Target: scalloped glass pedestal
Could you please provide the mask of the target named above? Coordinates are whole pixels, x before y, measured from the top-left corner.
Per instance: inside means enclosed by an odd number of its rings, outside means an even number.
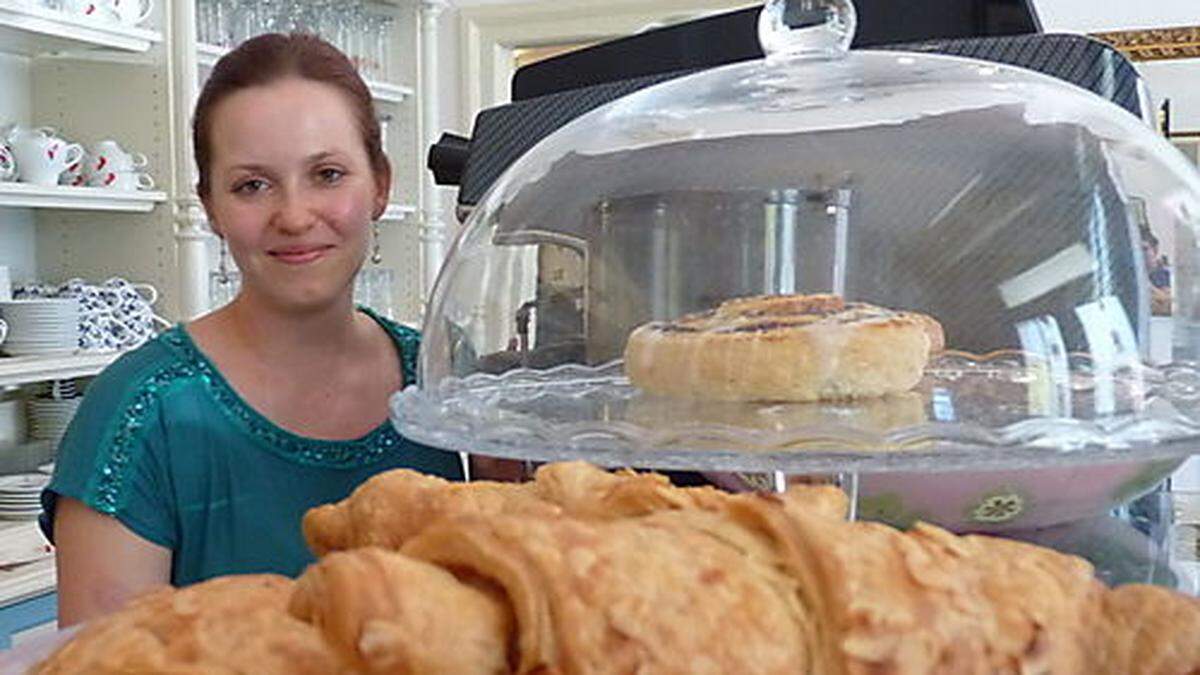
[[[739,473],[856,475],[861,515],[902,525],[919,518],[959,531],[994,531],[1040,527],[1100,514],[1151,489],[1200,446],[1200,370],[1188,363],[1154,369],[1138,364],[1114,373],[1098,372],[1088,357],[1074,354],[1055,366],[1026,353],[1001,351],[983,357],[950,351],[935,359],[914,391],[882,398],[802,404],[736,403],[651,397],[628,384],[619,361],[593,368],[571,364],[548,370],[515,369],[498,376],[482,374],[447,379],[431,389],[409,388],[392,397],[392,418],[402,434],[425,444],[482,455],[534,461],[586,460],[600,465],[707,472],[725,487],[762,487],[763,481]]]
[[[932,361],[922,382],[913,391],[881,398],[819,403],[734,403],[647,396],[627,382],[619,360],[596,367],[568,365],[548,370],[514,369],[499,376],[477,373],[464,378],[448,378],[430,389],[411,387],[392,397],[392,417],[402,433],[418,441],[455,450],[537,461],[582,459],[609,466],[716,471],[783,471],[788,473],[891,472],[933,472],[1101,464],[1187,456],[1200,447],[1200,371],[1186,363],[1155,369],[1137,364],[1116,373],[1097,373],[1087,356],[1072,355],[1058,375],[1047,363],[1017,352],[998,352],[982,357],[950,351]]]

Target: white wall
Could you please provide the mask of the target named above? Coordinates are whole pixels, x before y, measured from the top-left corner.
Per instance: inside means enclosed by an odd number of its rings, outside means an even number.
[[[1171,102],[1172,119],[1171,126],[1174,132],[1200,133],[1200,58],[1187,60],[1144,62],[1134,64],[1145,79],[1157,104],[1168,98]]]
[[[1033,4],[1046,32],[1094,32],[1115,30],[1196,25],[1200,20],[1200,7],[1196,0],[1145,0],[1138,2],[1111,0],[1034,0]]]
[[[450,0],[453,5],[443,13],[439,21],[440,124],[436,132],[451,131],[470,137],[476,111],[468,102],[468,83],[465,79],[464,47],[462,37],[464,29],[463,12],[490,11],[509,4],[513,12],[528,18],[530,35],[539,35],[533,43],[512,46],[530,46],[555,42],[547,33],[565,25],[571,33],[560,38],[567,41],[584,37],[604,39],[627,34],[650,23],[653,19],[629,27],[629,15],[652,14],[655,19],[674,18],[692,12],[724,11],[753,4],[756,0]],[[440,188],[448,214],[453,214],[456,191],[452,188]]]
[[[1065,32],[1086,33],[1119,30],[1192,26],[1200,24],[1200,0],[1148,0],[1140,2],[1117,2],[1113,0],[1034,0],[1034,5],[1046,32]],[[1143,75],[1156,101],[1171,98],[1173,118],[1172,129],[1179,131],[1200,132],[1200,59],[1151,62],[1140,62],[1135,65]]]

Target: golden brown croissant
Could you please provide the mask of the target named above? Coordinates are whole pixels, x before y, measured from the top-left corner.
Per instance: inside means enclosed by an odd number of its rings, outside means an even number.
[[[492,581],[504,590],[516,616],[517,673],[808,673],[811,651],[806,638],[812,627],[793,580],[767,556],[756,558],[698,528],[681,527],[678,523],[640,519],[589,521],[566,517],[533,519],[502,515],[488,518],[459,516],[410,540],[402,551],[408,555]]]
[[[309,510],[303,520],[303,531],[311,550],[319,557],[329,552],[367,546],[396,549],[438,518],[465,514],[486,515],[501,514],[547,516],[563,513],[578,517],[608,519],[642,515],[656,510],[690,508],[717,504],[728,495],[713,488],[674,488],[663,475],[625,471],[611,473],[582,462],[566,462],[539,467],[534,481],[520,484],[489,482],[456,483],[406,470],[396,470],[375,476],[356,489],[348,499]],[[823,506],[841,514],[840,492]]]
[[[374,479],[342,503],[312,511],[304,524],[313,547],[352,549],[326,555],[295,584],[286,617],[288,582],[229,579],[156,594],[89,628],[48,662],[41,672],[277,672],[602,674],[607,673],[812,673],[818,675],[918,674],[1193,675],[1200,673],[1200,602],[1162,589],[1138,586],[1109,590],[1096,581],[1089,563],[1045,548],[988,537],[959,537],[925,524],[904,533],[879,524],[845,521],[846,496],[830,487],[796,487],[781,495],[726,494],[709,489],[677,489],[658,476],[604,472],[580,463],[545,466],[532,483],[454,485],[401,470]]]
[[[349,673],[349,668],[313,627],[290,616],[286,611],[293,581],[276,575],[248,575],[223,577],[178,590],[164,587],[135,599],[123,610],[85,626],[72,640],[32,671],[40,675],[86,673],[90,675],[168,673],[183,675],[221,674],[306,675]]]
[[[362,672],[462,675],[508,673],[507,647],[512,621],[510,610],[497,593],[463,583],[441,568],[379,548],[363,548],[330,554],[309,569],[298,582],[290,607],[295,616],[314,625]]]
[[[1127,675],[1195,675],[1200,672],[1200,600],[1180,595],[1159,587],[1140,585],[1130,585],[1116,588],[1104,594],[1102,611],[1092,617],[1093,634],[1090,648],[1097,672],[1120,673]]]
[[[781,496],[733,495],[702,489],[676,489],[657,476],[605,473],[581,464],[543,466],[533,484],[513,493],[524,507],[491,503],[488,508],[426,509],[426,527],[406,530],[402,554],[440,565],[471,580],[486,579],[502,589],[515,616],[516,672],[695,672],[711,665],[715,672],[912,673],[1188,673],[1200,666],[1194,625],[1200,621],[1198,603],[1164,591],[1145,590],[1180,617],[1163,626],[1155,614],[1127,611],[1129,590],[1110,592],[1094,579],[1090,565],[1080,559],[1035,546],[985,537],[958,537],[924,524],[905,534],[880,524],[844,522],[845,496],[831,488],[796,488]],[[393,509],[404,510],[411,491],[396,483],[386,486]],[[526,508],[531,495],[559,508],[535,513]],[[1158,662],[1140,654],[1153,649]],[[739,591],[724,594],[725,583]]]
[[[428,525],[432,519],[455,513],[473,513],[488,514],[504,512],[542,514],[557,512],[556,507],[534,496],[529,484],[479,482],[467,484],[450,482],[408,470],[400,469],[377,475],[362,484],[345,501],[313,508],[305,515],[302,524],[304,534],[311,550],[318,556],[334,551],[365,546],[378,546],[393,550]]]

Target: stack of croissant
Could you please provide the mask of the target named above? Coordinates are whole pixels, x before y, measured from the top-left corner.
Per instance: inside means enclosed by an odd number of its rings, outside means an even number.
[[[38,668],[38,673],[772,673],[861,674],[956,673],[1179,675],[1200,673],[1200,601],[1148,585],[1105,589],[1085,561],[1040,547],[986,537],[958,536],[924,524],[904,533],[879,524],[845,521],[846,497],[833,487],[796,487],[780,495],[729,494],[708,488],[675,488],[657,474],[609,473],[578,462],[543,466],[533,482],[456,484],[402,470],[376,476],[343,502],[310,510],[303,522],[305,536],[320,560],[295,581],[268,575],[229,577],[141,597],[120,613],[91,624]]]

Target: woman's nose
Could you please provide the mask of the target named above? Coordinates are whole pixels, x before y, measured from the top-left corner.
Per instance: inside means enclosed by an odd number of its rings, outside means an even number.
[[[306,231],[315,224],[315,216],[303,195],[291,193],[283,195],[273,214],[272,225],[281,232],[296,234]]]

